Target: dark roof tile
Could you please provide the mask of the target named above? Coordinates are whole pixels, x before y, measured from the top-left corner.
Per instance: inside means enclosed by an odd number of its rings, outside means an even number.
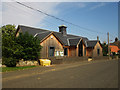
[[[74,46],[78,44],[81,38],[76,38],[74,39],[69,39],[69,42],[70,46]]]
[[[80,39],[81,39],[82,37],[84,42],[88,40],[86,37],[83,37],[74,35],[68,34],[65,36],[63,36],[61,32],[59,32],[51,31],[42,29],[30,27],[21,25],[17,26],[22,30],[23,33],[28,32],[28,33],[34,35],[32,36],[37,36],[41,39],[39,40],[42,40],[48,35],[52,32],[53,32],[58,39],[65,45],[67,46],[70,45],[70,46],[77,45]]]
[[[86,41],[86,47],[93,47],[97,44],[98,40],[88,40],[90,41]]]

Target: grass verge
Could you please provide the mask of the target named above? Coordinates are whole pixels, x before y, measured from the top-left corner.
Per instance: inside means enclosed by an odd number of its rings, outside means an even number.
[[[0,67],[0,69],[1,71],[0,72],[5,72],[12,71],[21,70],[31,68],[36,67],[38,66],[22,66],[20,67]],[[3,70],[1,70],[1,69],[2,69]]]

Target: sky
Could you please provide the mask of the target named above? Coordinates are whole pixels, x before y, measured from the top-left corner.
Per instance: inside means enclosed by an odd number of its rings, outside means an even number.
[[[113,42],[116,36],[117,38],[118,36],[118,3],[116,2],[21,2],[36,9],[38,9],[44,12],[59,18],[74,24],[76,24],[74,25],[69,24],[48,16],[41,13],[27,8],[15,2],[2,2],[2,8],[0,11],[1,14],[2,12],[2,25],[12,24],[19,25],[24,25],[39,28],[55,31],[59,31],[59,30],[58,26],[62,25],[66,25],[67,27],[67,33],[70,34],[78,35],[83,37],[87,37],[90,40],[96,40],[97,38],[98,35],[101,42],[101,43],[105,41],[107,42],[107,32],[111,33],[110,34],[110,42]],[[75,26],[76,25],[80,26],[79,27]]]

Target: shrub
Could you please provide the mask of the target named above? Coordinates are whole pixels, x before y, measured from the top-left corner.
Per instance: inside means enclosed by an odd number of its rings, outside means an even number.
[[[17,59],[11,57],[7,58],[3,57],[2,60],[2,64],[7,66],[8,67],[16,67],[16,65]]]

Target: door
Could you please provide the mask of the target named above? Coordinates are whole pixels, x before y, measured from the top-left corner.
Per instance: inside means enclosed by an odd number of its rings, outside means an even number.
[[[83,49],[82,40],[79,45],[78,56],[83,56]]]
[[[55,47],[49,47],[49,54],[50,58],[52,56],[54,56]]]
[[[68,49],[66,48],[64,48],[64,56],[67,56],[68,54]]]

